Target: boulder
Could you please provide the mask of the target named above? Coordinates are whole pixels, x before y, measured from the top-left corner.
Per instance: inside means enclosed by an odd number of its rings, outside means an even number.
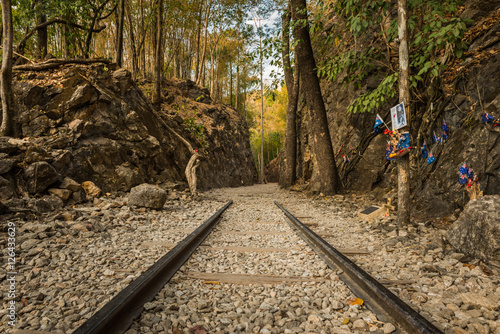
[[[44,161],[40,161],[32,164],[24,170],[24,179],[29,193],[33,194],[42,192],[50,186],[59,180],[59,175],[54,167],[48,163]]]
[[[96,198],[101,196],[102,190],[98,187],[91,181],[86,181],[82,183],[82,187],[88,197],[92,197]]]
[[[500,262],[500,195],[492,195],[478,198],[469,202],[462,213],[454,224],[450,228],[447,233],[447,238],[450,243],[458,252],[463,253],[469,256],[487,261],[493,261]]]
[[[160,188],[156,186],[144,183],[131,189],[131,191],[128,197],[128,205],[131,205],[156,209],[162,209],[166,201],[167,197],[167,192]]]
[[[8,159],[4,159],[0,160],[0,175],[4,174],[8,172],[13,168],[17,161],[15,160],[17,159],[12,159],[6,158]]]

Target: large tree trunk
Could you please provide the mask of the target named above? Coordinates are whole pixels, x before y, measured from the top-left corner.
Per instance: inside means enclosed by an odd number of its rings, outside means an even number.
[[[37,30],[37,40],[36,55],[38,59],[42,59],[46,56],[47,52],[48,43],[47,26],[45,26]],[[43,7],[43,0],[38,1],[36,8],[38,13],[36,25],[39,25],[47,21],[46,20],[45,11]]]
[[[342,187],[335,162],[325,107],[316,70],[316,65],[311,44],[308,26],[306,0],[291,0],[292,10],[292,15],[295,23],[294,34],[295,40],[299,41],[296,47],[297,68],[299,69],[303,86],[308,88],[304,90],[311,119],[311,127],[314,144],[314,150],[318,166],[320,178],[320,190],[323,194],[328,195],[337,193],[341,191]]]
[[[116,62],[119,67],[122,67],[123,53],[123,33],[124,27],[125,5],[125,0],[120,0],[119,6],[117,34],[116,51]],[[135,41],[131,41],[132,44]]]
[[[12,67],[13,45],[13,30],[12,17],[11,0],[2,0],[1,2],[2,8],[3,36],[3,54],[0,80],[1,88],[0,95],[2,102],[2,118],[0,126],[0,136],[9,136],[13,134],[12,123],[12,103]]]
[[[285,12],[282,18],[282,40],[283,46],[282,50],[283,66],[285,74],[285,79],[288,95],[288,102],[286,120],[285,149],[284,157],[283,161],[285,165],[283,175],[280,174],[279,182],[280,186],[286,188],[290,187],[294,184],[296,176],[297,135],[296,130],[296,117],[298,97],[299,87],[299,72],[295,70],[295,78],[291,67],[290,54],[290,23],[291,19],[290,6]]]
[[[411,129],[410,124],[410,110],[409,71],[409,58],[408,43],[407,20],[407,0],[398,0],[398,33],[400,42],[399,49],[399,63],[400,67],[399,86],[399,100],[404,103],[406,111],[407,123],[405,130],[409,131]],[[410,165],[409,154],[408,154],[398,159],[398,224],[410,224]]]
[[[153,102],[155,106],[159,109],[161,108],[161,91],[162,69],[162,62],[163,58],[162,41],[163,17],[163,0],[159,0],[157,12],[157,24],[156,39],[155,62],[155,72],[154,93]]]

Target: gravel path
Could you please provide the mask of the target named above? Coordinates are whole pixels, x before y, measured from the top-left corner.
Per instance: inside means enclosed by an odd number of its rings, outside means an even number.
[[[282,212],[272,203],[276,199],[335,247],[366,250],[366,254],[348,256],[377,279],[392,281],[391,290],[447,333],[500,333],[500,280],[497,272],[477,261],[469,260],[447,248],[441,237],[442,232],[424,224],[397,230],[392,217],[370,223],[358,221],[357,212],[372,203],[357,196],[339,196],[312,200],[299,193],[281,191],[274,184],[240,188],[218,189],[204,193],[199,201],[187,201],[176,198],[169,200],[162,211],[129,208],[122,198],[103,198],[92,205],[82,206],[29,221],[12,218],[16,226],[17,271],[16,288],[17,328],[69,333],[81,324],[135,278],[230,199],[234,201],[213,234],[206,239],[202,247],[152,302],[146,305],[146,311],[127,333],[196,333],[195,325],[211,333],[345,333],[371,331],[390,333],[394,327],[390,324],[385,324],[363,306],[350,304],[354,296],[337,277],[286,224]],[[9,328],[8,311],[6,307],[0,309],[0,333]],[[294,282],[267,282],[276,275],[294,278]],[[0,241],[5,254],[8,239],[4,232]],[[7,286],[7,274],[2,270],[0,277],[3,287]],[[264,282],[260,284],[246,284],[248,280]],[[10,300],[3,292],[4,306]],[[234,283],[237,278],[244,281]]]

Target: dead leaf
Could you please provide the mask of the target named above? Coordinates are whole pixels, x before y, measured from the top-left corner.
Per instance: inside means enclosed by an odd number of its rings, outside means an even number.
[[[201,283],[206,284],[211,284],[220,285],[220,282],[216,281],[204,281]]]
[[[353,299],[348,299],[346,302],[347,304],[351,306],[354,305],[361,305],[359,306],[363,305],[364,301],[362,299],[358,298],[351,298]]]
[[[342,323],[342,325],[345,325],[349,323],[349,318],[348,318],[344,319],[344,321]]]
[[[465,263],[464,262],[463,267],[467,267],[471,270],[475,268],[475,265]]]

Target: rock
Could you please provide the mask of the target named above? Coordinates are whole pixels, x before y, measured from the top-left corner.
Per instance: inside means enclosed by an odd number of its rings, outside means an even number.
[[[7,173],[12,169],[17,161],[15,160],[17,159],[0,159],[0,175]]]
[[[471,292],[467,292],[469,293],[464,293],[460,294],[460,296],[464,304],[476,305],[477,306],[484,307],[488,309],[494,309],[500,306],[499,301],[499,296],[497,295],[493,295],[485,297],[478,294]]]
[[[361,330],[365,329],[366,325],[365,321],[361,319],[354,320],[352,328],[356,330]]]
[[[124,94],[132,85],[132,80],[131,73],[127,70],[123,68],[120,68],[112,73],[112,77],[116,82],[116,83],[120,90],[121,94]]]
[[[85,194],[89,197],[97,198],[101,196],[102,192],[102,190],[98,187],[91,181],[86,181],[82,183],[82,187],[85,192]]]
[[[471,257],[481,259],[486,261],[491,260],[499,262],[500,260],[500,195],[492,195],[488,196],[480,197],[478,199],[470,201],[458,219],[447,232],[446,236],[451,245],[459,252]]]
[[[69,191],[75,192],[81,190],[82,188],[80,184],[72,179],[68,177],[65,177],[59,187],[59,188],[64,189],[71,190]]]
[[[52,188],[48,190],[49,194],[59,197],[62,201],[66,202],[70,197],[72,193],[72,191],[67,189],[64,189]]]
[[[66,107],[69,109],[74,109],[96,101],[98,97],[97,95],[98,93],[96,89],[89,83],[79,86],[74,90],[73,94],[70,99],[67,103]]]
[[[84,191],[82,190],[75,192],[72,195],[71,199],[76,203],[81,203],[86,201],[87,199],[87,197]]]
[[[167,192],[160,188],[156,186],[148,184],[142,184],[133,188],[132,188],[130,193],[128,197],[128,205],[133,205],[141,207],[146,207],[156,209],[162,209],[166,201],[167,197]]]
[[[13,185],[6,179],[0,176],[0,199],[2,200],[6,200],[11,198],[14,196],[15,192]]]
[[[44,161],[40,161],[32,164],[24,170],[24,178],[28,190],[30,194],[40,193],[59,180],[59,175],[53,166],[48,163]]]
[[[385,323],[382,329],[385,334],[388,334],[394,332],[396,329],[394,325],[390,323]]]

